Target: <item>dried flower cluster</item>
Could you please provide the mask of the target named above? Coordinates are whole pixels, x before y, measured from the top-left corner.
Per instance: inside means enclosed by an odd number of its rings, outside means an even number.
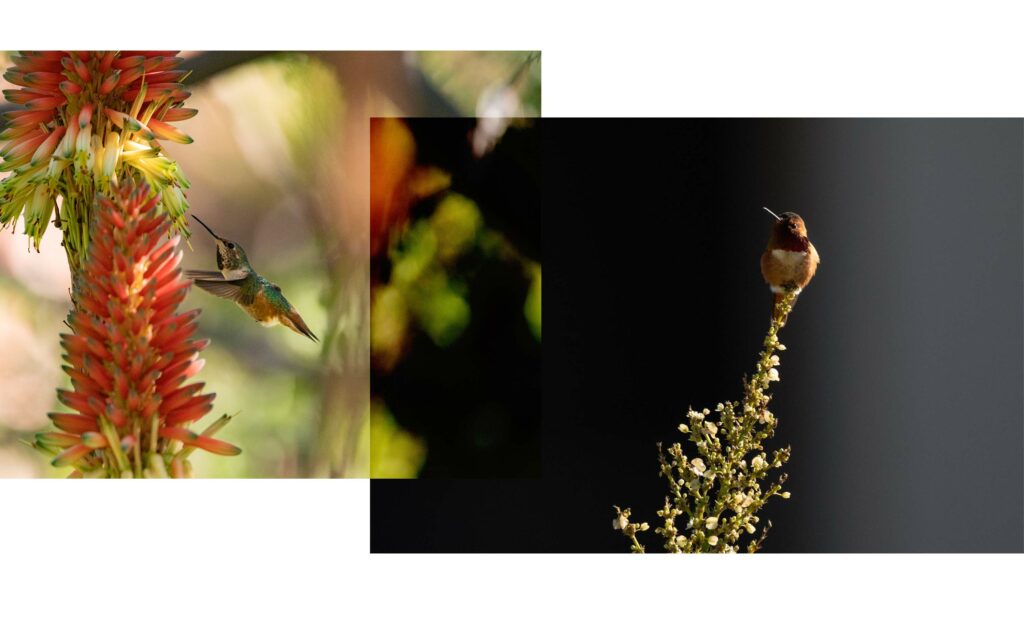
[[[768,393],[771,383],[779,380],[777,351],[786,350],[777,337],[796,299],[796,292],[790,292],[779,300],[753,376],[745,380],[743,401],[719,403],[714,410],[688,411],[686,422],[678,426],[691,446],[675,443],[666,449],[659,444],[660,475],[667,480],[669,492],[662,509],[657,512],[663,523],[654,531],[664,539],[663,548],[672,553],[718,552],[734,553],[742,549],[744,535],[748,536],[746,551],[755,552],[760,548],[771,526],[770,520],[762,524],[757,513],[773,495],[788,499],[790,494],[781,490],[787,474],[769,475],[789,460],[790,448],[786,447],[767,454],[763,443],[772,437],[778,422],[768,408],[771,398]],[[650,528],[649,524],[630,522],[631,510],[617,507],[613,527],[630,539],[633,553],[643,553],[645,549],[636,535]]]
[[[210,436],[225,426],[231,417],[223,416],[198,435],[188,426],[210,412],[215,394],[200,394],[204,383],[185,383],[204,366],[198,354],[208,342],[189,339],[196,331],[198,310],[180,314],[176,312],[191,283],[181,275],[179,236],[169,237],[170,219],[156,208],[158,199],[145,184],[134,186],[126,182],[109,197],[98,198],[89,254],[68,324],[74,333],[62,335],[66,373],[71,377],[72,391],[58,391],[58,399],[75,412],[50,414],[58,431],[38,434],[34,447],[53,456],[54,466],[74,466],[73,476],[152,477],[183,477],[192,475],[188,457],[197,447],[221,455],[238,455],[239,448]]]
[[[0,183],[0,228],[15,224],[21,216],[31,243],[37,248],[55,210],[54,226],[61,228],[71,270],[77,274],[88,253],[91,213],[97,194],[106,193],[128,178],[146,182],[180,231],[188,234],[183,215],[188,205],[183,192],[189,185],[176,163],[164,156],[158,139],[190,144],[191,138],[169,123],[193,117],[197,110],[181,107],[190,94],[181,83],[187,72],[176,69],[183,60],[174,52],[30,51],[12,56],[14,66],[3,75],[7,81],[21,87],[3,91],[6,100],[25,108],[5,113],[7,127],[0,135],[0,155],[4,160],[0,170],[13,172]]]

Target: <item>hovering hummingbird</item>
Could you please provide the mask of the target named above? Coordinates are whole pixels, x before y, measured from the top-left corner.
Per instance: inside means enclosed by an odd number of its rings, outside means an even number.
[[[200,288],[214,295],[233,301],[264,327],[269,327],[279,323],[315,341],[319,340],[281,292],[281,288],[255,272],[249,262],[245,252],[240,245],[217,235],[202,220],[192,215],[214,238],[217,246],[217,264],[219,271],[186,270],[185,274]]]
[[[772,233],[767,246],[761,257],[761,271],[773,294],[773,318],[777,317],[776,308],[782,294],[793,289],[798,293],[807,286],[813,277],[820,262],[819,256],[815,248],[808,239],[805,223],[799,215],[789,212],[777,215],[767,208],[763,208],[776,219],[773,225]]]

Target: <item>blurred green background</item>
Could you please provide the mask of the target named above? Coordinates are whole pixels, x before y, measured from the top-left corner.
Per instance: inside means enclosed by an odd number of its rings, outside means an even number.
[[[181,309],[201,308],[200,336],[212,339],[199,378],[216,397],[214,413],[242,413],[218,436],[243,448],[239,457],[221,457],[200,453],[193,456],[196,477],[367,477],[370,472],[370,332],[369,119],[374,116],[538,116],[540,112],[540,64],[537,52],[186,52],[192,96],[187,103],[200,113],[179,126],[196,140],[189,145],[164,144],[169,156],[179,162],[193,185],[188,194],[191,209],[220,235],[242,244],[258,272],[279,284],[322,342],[318,345],[282,327],[262,328],[229,302],[193,290]],[[8,349],[0,358],[0,477],[66,476],[67,470],[53,469],[43,457],[20,442],[49,426],[46,412],[61,410],[54,389],[69,384],[60,368],[59,334],[66,331],[70,281],[58,232],[50,229],[39,253],[29,252],[20,233],[0,235],[0,339]],[[373,425],[383,438],[379,465],[401,465],[419,445],[380,415]],[[183,266],[200,269],[215,268],[213,241],[195,225]]]
[[[371,340],[373,416],[371,471],[372,478],[539,478],[541,471],[541,369],[540,130],[537,122],[522,118],[506,124],[480,119],[434,118],[374,118],[371,127]]]

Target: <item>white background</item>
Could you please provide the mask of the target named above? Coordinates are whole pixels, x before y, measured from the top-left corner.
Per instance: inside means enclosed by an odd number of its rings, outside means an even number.
[[[0,481],[0,616],[176,616],[565,615],[827,615],[982,615],[1004,609],[1020,610],[1022,555],[765,555],[749,557],[581,556],[369,556],[369,485],[367,481],[302,481],[87,482]],[[611,3],[446,1],[334,3],[319,2],[237,3],[230,10],[210,2],[86,3],[9,1],[0,12],[4,48],[359,49],[543,49],[543,114],[551,116],[1024,116],[1024,13],[1011,3],[891,2],[629,2]],[[545,517],[544,505],[539,505],[524,517]]]

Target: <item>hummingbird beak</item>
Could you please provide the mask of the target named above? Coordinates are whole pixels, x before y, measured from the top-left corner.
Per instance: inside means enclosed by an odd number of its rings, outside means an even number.
[[[763,209],[773,216],[777,221],[781,221],[783,219],[782,218],[766,207],[763,207]]]
[[[223,240],[211,230],[203,221],[193,214],[191,216],[199,222],[216,240],[221,241]]]

